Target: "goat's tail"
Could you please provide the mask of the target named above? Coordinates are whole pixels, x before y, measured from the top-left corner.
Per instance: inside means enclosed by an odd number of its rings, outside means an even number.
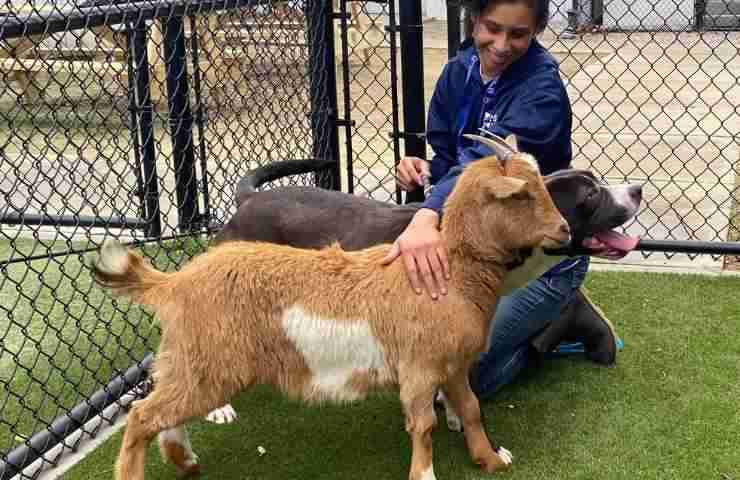
[[[100,285],[110,290],[113,295],[127,297],[138,303],[147,304],[147,294],[154,288],[167,282],[171,274],[161,272],[150,266],[142,256],[126,248],[115,239],[108,239],[102,245],[99,256],[91,264],[94,278]]]
[[[325,171],[337,163],[332,160],[284,160],[265,165],[249,170],[239,181],[236,188],[236,206],[238,207],[252,195],[256,192],[259,187],[268,182],[292,175]]]

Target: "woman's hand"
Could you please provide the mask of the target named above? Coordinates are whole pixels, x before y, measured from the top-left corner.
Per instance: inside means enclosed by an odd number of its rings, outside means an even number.
[[[414,216],[411,222],[401,235],[396,240],[387,256],[380,263],[386,265],[391,263],[401,255],[411,286],[417,294],[421,294],[423,285],[431,297],[436,300],[439,294],[447,295],[447,281],[450,277],[450,272],[446,249],[443,240],[442,235],[438,228],[439,216],[436,212],[430,209],[420,209]]]
[[[423,177],[429,177],[430,173],[430,169],[429,162],[417,157],[403,157],[398,164],[398,170],[397,183],[402,190],[409,192],[414,190],[424,185]]]

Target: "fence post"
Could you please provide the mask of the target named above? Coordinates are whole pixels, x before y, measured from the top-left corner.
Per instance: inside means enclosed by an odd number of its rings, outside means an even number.
[[[706,7],[707,0],[696,0],[694,7],[694,30],[698,32],[703,31],[705,27],[705,23]]]
[[[338,118],[334,32],[332,0],[312,0],[307,2],[306,15],[308,38],[310,82],[310,98],[311,106],[310,117],[312,137],[312,158],[317,160],[329,158],[337,162],[328,175],[318,172],[315,177],[317,185],[322,188],[341,190],[339,142],[337,118]]]
[[[198,218],[197,186],[193,142],[193,119],[190,106],[188,85],[184,25],[182,16],[173,15],[162,20],[167,91],[170,133],[173,146],[173,163],[175,171],[178,218],[178,227],[181,233],[198,229]]]
[[[399,5],[399,23],[401,50],[401,59],[404,123],[403,127],[404,137],[405,155],[426,158],[425,129],[424,67],[421,0],[400,0]],[[420,188],[406,195],[406,202],[423,201],[424,189]]]
[[[460,17],[461,9],[459,0],[449,0],[446,2],[447,8],[447,12],[448,46],[448,58],[451,59],[457,55],[461,41],[461,21]]]
[[[134,73],[133,77],[134,91],[130,93],[131,97],[132,114],[136,122],[137,130],[132,135],[138,135],[140,140],[141,162],[141,171],[136,165],[138,177],[143,172],[140,197],[144,206],[143,213],[143,218],[146,222],[145,235],[150,238],[156,238],[161,236],[161,223],[155,148],[154,138],[152,104],[150,92],[149,62],[147,51],[147,29],[143,20],[138,20],[133,30],[128,33],[130,55]]]

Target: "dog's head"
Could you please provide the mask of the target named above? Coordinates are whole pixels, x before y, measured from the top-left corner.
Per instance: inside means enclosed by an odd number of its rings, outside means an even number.
[[[587,254],[612,259],[621,258],[634,249],[639,241],[637,237],[628,236],[614,230],[632,219],[639,209],[642,199],[642,187],[637,184],[627,184],[608,186],[600,184],[595,176],[588,170],[567,169],[556,172],[547,176],[545,182],[555,204],[570,226],[573,239],[567,253],[573,255]]]

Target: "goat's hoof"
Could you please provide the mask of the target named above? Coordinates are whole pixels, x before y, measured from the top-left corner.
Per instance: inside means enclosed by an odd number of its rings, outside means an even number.
[[[478,463],[485,472],[490,473],[509,469],[513,462],[513,456],[510,451],[503,447],[498,447],[495,452],[495,455],[488,459],[481,459]]]
[[[200,466],[198,457],[189,446],[189,442],[184,444],[177,441],[163,440],[160,439],[160,449],[166,461],[173,464],[176,469],[178,478],[184,478],[200,474]]]
[[[208,414],[205,418],[208,422],[219,424],[228,424],[232,423],[237,419],[238,415],[230,404],[227,404],[222,407],[215,409]]]
[[[178,478],[187,478],[195,476],[200,475],[201,472],[197,457],[196,457],[193,463],[189,463],[182,468],[176,465],[177,475]]]
[[[162,435],[160,433],[159,442],[159,449],[164,460],[174,465],[177,470],[177,477],[182,478],[200,474],[200,465],[198,462],[198,457],[190,446],[190,441],[185,437],[180,437],[172,434],[181,432],[171,430]]]

